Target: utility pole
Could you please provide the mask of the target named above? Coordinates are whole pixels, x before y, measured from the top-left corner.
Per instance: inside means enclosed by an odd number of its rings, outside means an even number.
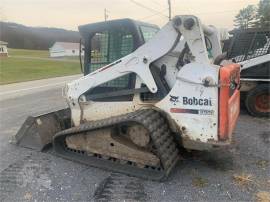
[[[104,12],[104,18],[106,22],[108,18],[108,11],[105,7]]]
[[[171,19],[171,0],[168,0],[168,4],[169,14],[169,22]]]

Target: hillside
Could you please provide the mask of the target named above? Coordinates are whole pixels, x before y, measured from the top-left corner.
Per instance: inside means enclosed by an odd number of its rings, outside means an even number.
[[[30,27],[19,24],[7,22],[0,22],[0,40],[8,42],[8,48],[25,49],[46,50],[53,45],[54,41],[69,42],[79,42],[80,37],[78,32],[62,29],[57,28],[35,27]]]

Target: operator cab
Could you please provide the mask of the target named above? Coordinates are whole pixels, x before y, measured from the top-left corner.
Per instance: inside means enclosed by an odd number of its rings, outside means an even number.
[[[79,30],[82,37],[85,49],[84,66],[84,76],[94,71],[99,68],[104,66],[118,59],[123,57],[137,49],[140,46],[150,39],[159,31],[159,27],[155,25],[129,19],[121,19],[117,20],[114,20],[90,24],[79,26]]]
[[[79,26],[79,31],[82,37],[82,43],[84,46],[84,61],[83,68],[84,76],[131,53],[150,39],[159,31],[159,27],[155,25],[133,20],[129,19],[117,19],[119,20],[114,20],[90,24]],[[103,84],[93,89],[85,94],[88,98],[94,101],[131,101],[133,98],[133,93],[130,92],[135,89],[136,75],[132,73]],[[119,95],[110,97],[105,93],[114,92],[120,92]],[[105,97],[100,98],[100,94],[105,94]],[[92,97],[88,96],[90,93]],[[99,98],[96,97],[97,93]]]

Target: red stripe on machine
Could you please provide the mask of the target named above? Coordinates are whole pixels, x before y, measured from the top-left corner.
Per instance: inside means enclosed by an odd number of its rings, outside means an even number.
[[[172,113],[184,113],[195,114],[199,114],[199,110],[194,109],[190,109],[176,108],[171,108],[170,111]]]

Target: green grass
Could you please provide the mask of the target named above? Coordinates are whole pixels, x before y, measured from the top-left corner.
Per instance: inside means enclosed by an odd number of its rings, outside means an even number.
[[[56,58],[50,58],[49,55],[49,51],[47,50],[36,50],[18,49],[13,49],[9,48],[8,50],[9,56],[14,57],[24,57],[39,58],[49,59],[60,60],[74,60],[78,61],[79,59],[79,57],[77,56],[72,56]]]
[[[21,56],[36,57],[49,58],[49,51],[45,50],[34,50],[18,49],[14,49],[8,48],[8,52],[10,56]]]
[[[79,61],[66,61],[50,60],[48,57],[48,51],[25,50],[15,49],[9,49],[9,53],[10,57],[6,58],[0,58],[0,84],[5,84],[25,81],[41,79],[62,76],[71,75],[80,73],[80,68]],[[32,58],[24,58],[19,56],[34,57]]]

